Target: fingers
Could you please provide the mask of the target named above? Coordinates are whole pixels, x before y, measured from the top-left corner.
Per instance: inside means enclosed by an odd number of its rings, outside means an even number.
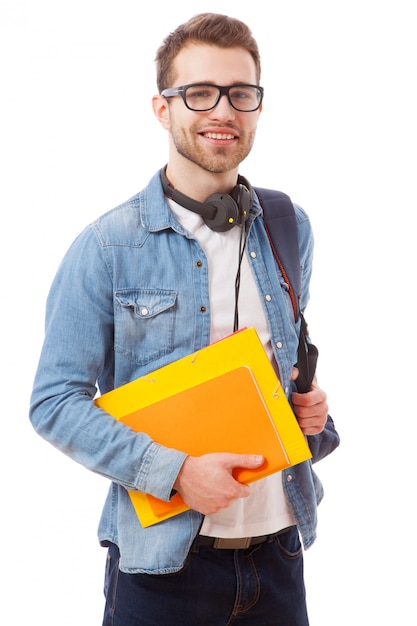
[[[291,372],[290,379],[291,381],[295,381],[298,377],[299,373],[299,371],[297,367],[293,367]]]
[[[313,384],[311,392],[301,394],[294,392],[292,395],[293,408],[301,429],[305,435],[312,435],[320,433],[324,428],[327,420],[328,412],[327,396],[324,391],[319,388],[316,384]]]
[[[191,508],[200,512],[205,515],[212,514],[223,508],[225,508],[238,498],[249,497],[250,489],[247,485],[239,483],[232,475],[233,469],[237,467],[244,468],[255,468],[261,466],[264,460],[263,456],[254,454],[213,453],[197,457],[187,457],[175,481],[174,487],[180,494],[185,503]]]
[[[264,461],[264,457],[262,455],[248,454],[223,454],[225,465],[228,469],[233,469],[237,467],[241,468],[254,469],[262,465]]]

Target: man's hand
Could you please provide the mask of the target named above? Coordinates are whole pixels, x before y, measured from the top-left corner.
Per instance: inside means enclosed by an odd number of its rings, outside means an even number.
[[[184,462],[174,486],[181,496],[184,502],[192,509],[206,515],[215,513],[221,509],[229,506],[236,499],[250,496],[250,487],[240,483],[234,479],[232,472],[235,467],[244,468],[256,468],[262,465],[264,458],[258,455],[244,455],[228,453],[213,453],[197,457],[188,456]]]
[[[293,392],[291,397],[293,405],[293,409],[299,423],[301,429],[304,435],[314,435],[322,432],[327,421],[328,412],[327,395],[317,384],[316,378],[314,378],[310,391],[306,393],[301,393]],[[295,381],[298,374],[297,369],[293,368],[291,379]]]

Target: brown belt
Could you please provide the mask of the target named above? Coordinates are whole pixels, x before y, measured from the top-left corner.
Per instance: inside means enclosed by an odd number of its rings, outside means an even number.
[[[219,538],[201,535],[198,537],[198,544],[204,546],[212,547],[216,549],[246,549],[252,546],[264,543],[272,540],[276,537],[287,532],[294,527],[290,526],[272,534],[254,537],[232,538]]]

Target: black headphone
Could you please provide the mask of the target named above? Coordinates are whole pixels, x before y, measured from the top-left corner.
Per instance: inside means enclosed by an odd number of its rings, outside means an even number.
[[[224,232],[229,230],[235,225],[242,225],[248,219],[250,210],[252,206],[254,193],[252,188],[248,181],[243,177],[239,175],[237,184],[233,189],[230,194],[222,193],[215,193],[211,195],[202,203],[191,198],[173,188],[166,177],[165,167],[160,172],[161,181],[164,192],[167,196],[182,206],[202,216],[206,224],[213,230],[217,232]]]

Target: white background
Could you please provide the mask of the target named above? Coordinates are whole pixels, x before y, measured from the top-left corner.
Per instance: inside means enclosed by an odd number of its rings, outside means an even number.
[[[96,542],[96,528],[107,484],[55,451],[33,432],[27,417],[31,385],[42,341],[45,298],[58,263],[72,240],[89,221],[138,192],[167,158],[167,138],[151,114],[151,97],[155,91],[154,53],[167,33],[198,11],[226,12],[249,23],[261,49],[266,94],[255,148],[240,170],[255,185],[281,188],[308,211],[315,231],[316,253],[308,318],[312,334],[321,351],[319,374],[342,438],[342,447],[317,468],[327,493],[320,510],[318,542],[305,554],[306,580],[312,626],[334,626],[414,623],[414,527],[416,414],[414,400],[416,368],[413,296],[415,259],[414,231],[416,159],[416,35],[411,1],[399,0],[294,0],[271,2],[214,1],[144,2],[137,0],[36,0],[0,1],[1,112],[0,116],[1,206],[2,455],[1,462],[2,613],[8,625],[94,626],[101,623],[104,552]]]

